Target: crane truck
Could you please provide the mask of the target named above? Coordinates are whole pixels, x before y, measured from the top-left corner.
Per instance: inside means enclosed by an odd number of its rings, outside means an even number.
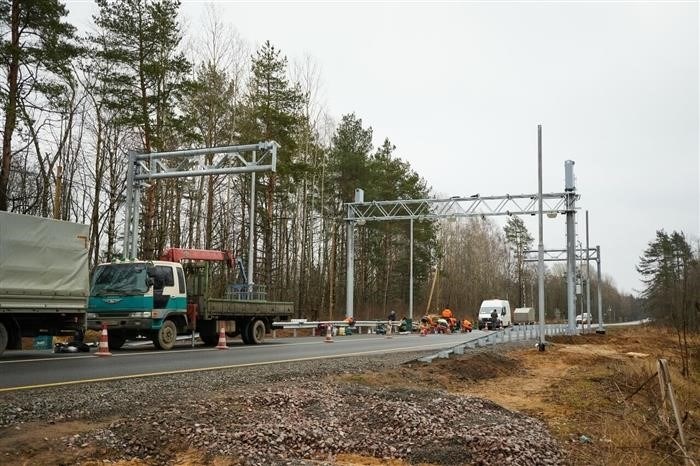
[[[88,308],[88,328],[98,330],[107,325],[109,349],[119,349],[128,340],[143,337],[150,338],[158,349],[169,350],[174,346],[177,335],[192,335],[196,330],[205,345],[214,346],[218,340],[219,321],[223,322],[227,336],[240,336],[245,344],[261,344],[266,334],[272,331],[272,322],[288,320],[294,313],[293,303],[266,301],[264,292],[249,285],[228,285],[229,275],[234,266],[233,255],[227,251],[172,248],[165,251],[159,261],[131,260],[99,264],[93,273]]]
[[[0,355],[7,349],[22,349],[22,337],[53,336],[83,334],[85,323],[89,281],[88,262],[88,242],[89,226],[81,224],[7,212],[0,212]]]

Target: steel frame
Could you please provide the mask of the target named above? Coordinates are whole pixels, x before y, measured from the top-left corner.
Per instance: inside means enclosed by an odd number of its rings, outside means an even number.
[[[359,202],[346,203],[347,213],[345,220],[347,224],[346,272],[346,317],[352,317],[354,313],[354,225],[362,225],[368,221],[413,220],[431,220],[475,217],[523,215],[535,215],[539,213],[538,194],[526,194],[494,196],[483,196],[476,194],[469,197],[452,197],[445,199],[419,199]],[[581,197],[574,188],[558,193],[542,193],[542,213],[553,218],[558,214],[565,214],[569,218],[575,215],[575,201]],[[575,314],[569,317],[569,326],[573,327]],[[412,303],[409,303],[409,313],[412,318]],[[412,263],[411,266],[411,277],[409,282],[412,283]]]
[[[276,171],[277,151],[280,146],[274,141],[267,141],[254,144],[184,150],[165,152],[143,153],[129,151],[128,158],[124,237],[123,242],[123,254],[125,259],[135,259],[138,248],[138,230],[141,190],[149,186],[148,181],[168,178],[195,177],[214,175],[239,174]],[[252,258],[248,257],[249,270],[248,281],[252,280]],[[211,163],[207,162],[206,156],[212,156]],[[250,154],[251,160],[246,160],[246,154]],[[255,203],[253,198],[251,205],[251,212]]]

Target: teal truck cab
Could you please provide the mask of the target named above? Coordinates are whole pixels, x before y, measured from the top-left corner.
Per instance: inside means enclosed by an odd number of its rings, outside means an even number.
[[[293,315],[293,302],[267,302],[264,293],[241,289],[212,278],[216,275],[220,279],[227,276],[226,271],[232,268],[233,260],[229,252],[192,249],[168,249],[159,261],[126,261],[101,264],[94,271],[91,285],[87,317],[89,329],[98,330],[104,326],[108,328],[109,349],[119,349],[127,340],[148,337],[158,349],[168,350],[174,346],[177,336],[197,332],[204,343],[211,346],[217,344],[219,328],[224,327],[227,337],[240,335],[245,344],[261,344],[267,332],[272,332],[272,321],[287,320]]]

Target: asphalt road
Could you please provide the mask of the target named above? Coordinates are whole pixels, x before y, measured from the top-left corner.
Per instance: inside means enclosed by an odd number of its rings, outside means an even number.
[[[333,337],[333,343],[326,343],[322,337],[309,337],[266,339],[262,345],[245,345],[238,339],[229,340],[229,350],[199,347],[192,348],[189,340],[180,342],[172,351],[154,351],[153,345],[127,346],[107,357],[95,357],[95,347],[91,353],[55,354],[50,350],[36,351],[7,351],[0,360],[0,392],[32,388],[85,383],[126,378],[148,377],[168,374],[317,359],[323,364],[325,360],[332,358],[395,352],[440,350],[447,349],[483,336],[487,333],[476,330],[470,333],[445,335],[441,334],[432,334],[422,337],[417,334],[395,335],[390,338],[376,334]]]

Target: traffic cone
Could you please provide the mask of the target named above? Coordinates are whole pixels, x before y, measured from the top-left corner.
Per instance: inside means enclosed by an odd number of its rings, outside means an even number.
[[[98,351],[94,354],[97,356],[110,356],[113,354],[109,350],[107,325],[103,324],[101,332],[100,343],[99,341]]]
[[[392,338],[393,325],[392,322],[389,322],[388,328],[386,333],[385,338],[389,339]]]
[[[328,324],[327,327],[326,338],[325,336],[324,342],[327,343],[333,343],[334,341],[332,337],[332,325]]]
[[[427,336],[428,329],[426,328],[428,327],[422,327],[420,331],[420,336],[424,337]]]
[[[220,331],[220,333],[218,343],[216,347],[216,348],[221,350],[228,349],[225,332],[225,328],[221,326]]]

